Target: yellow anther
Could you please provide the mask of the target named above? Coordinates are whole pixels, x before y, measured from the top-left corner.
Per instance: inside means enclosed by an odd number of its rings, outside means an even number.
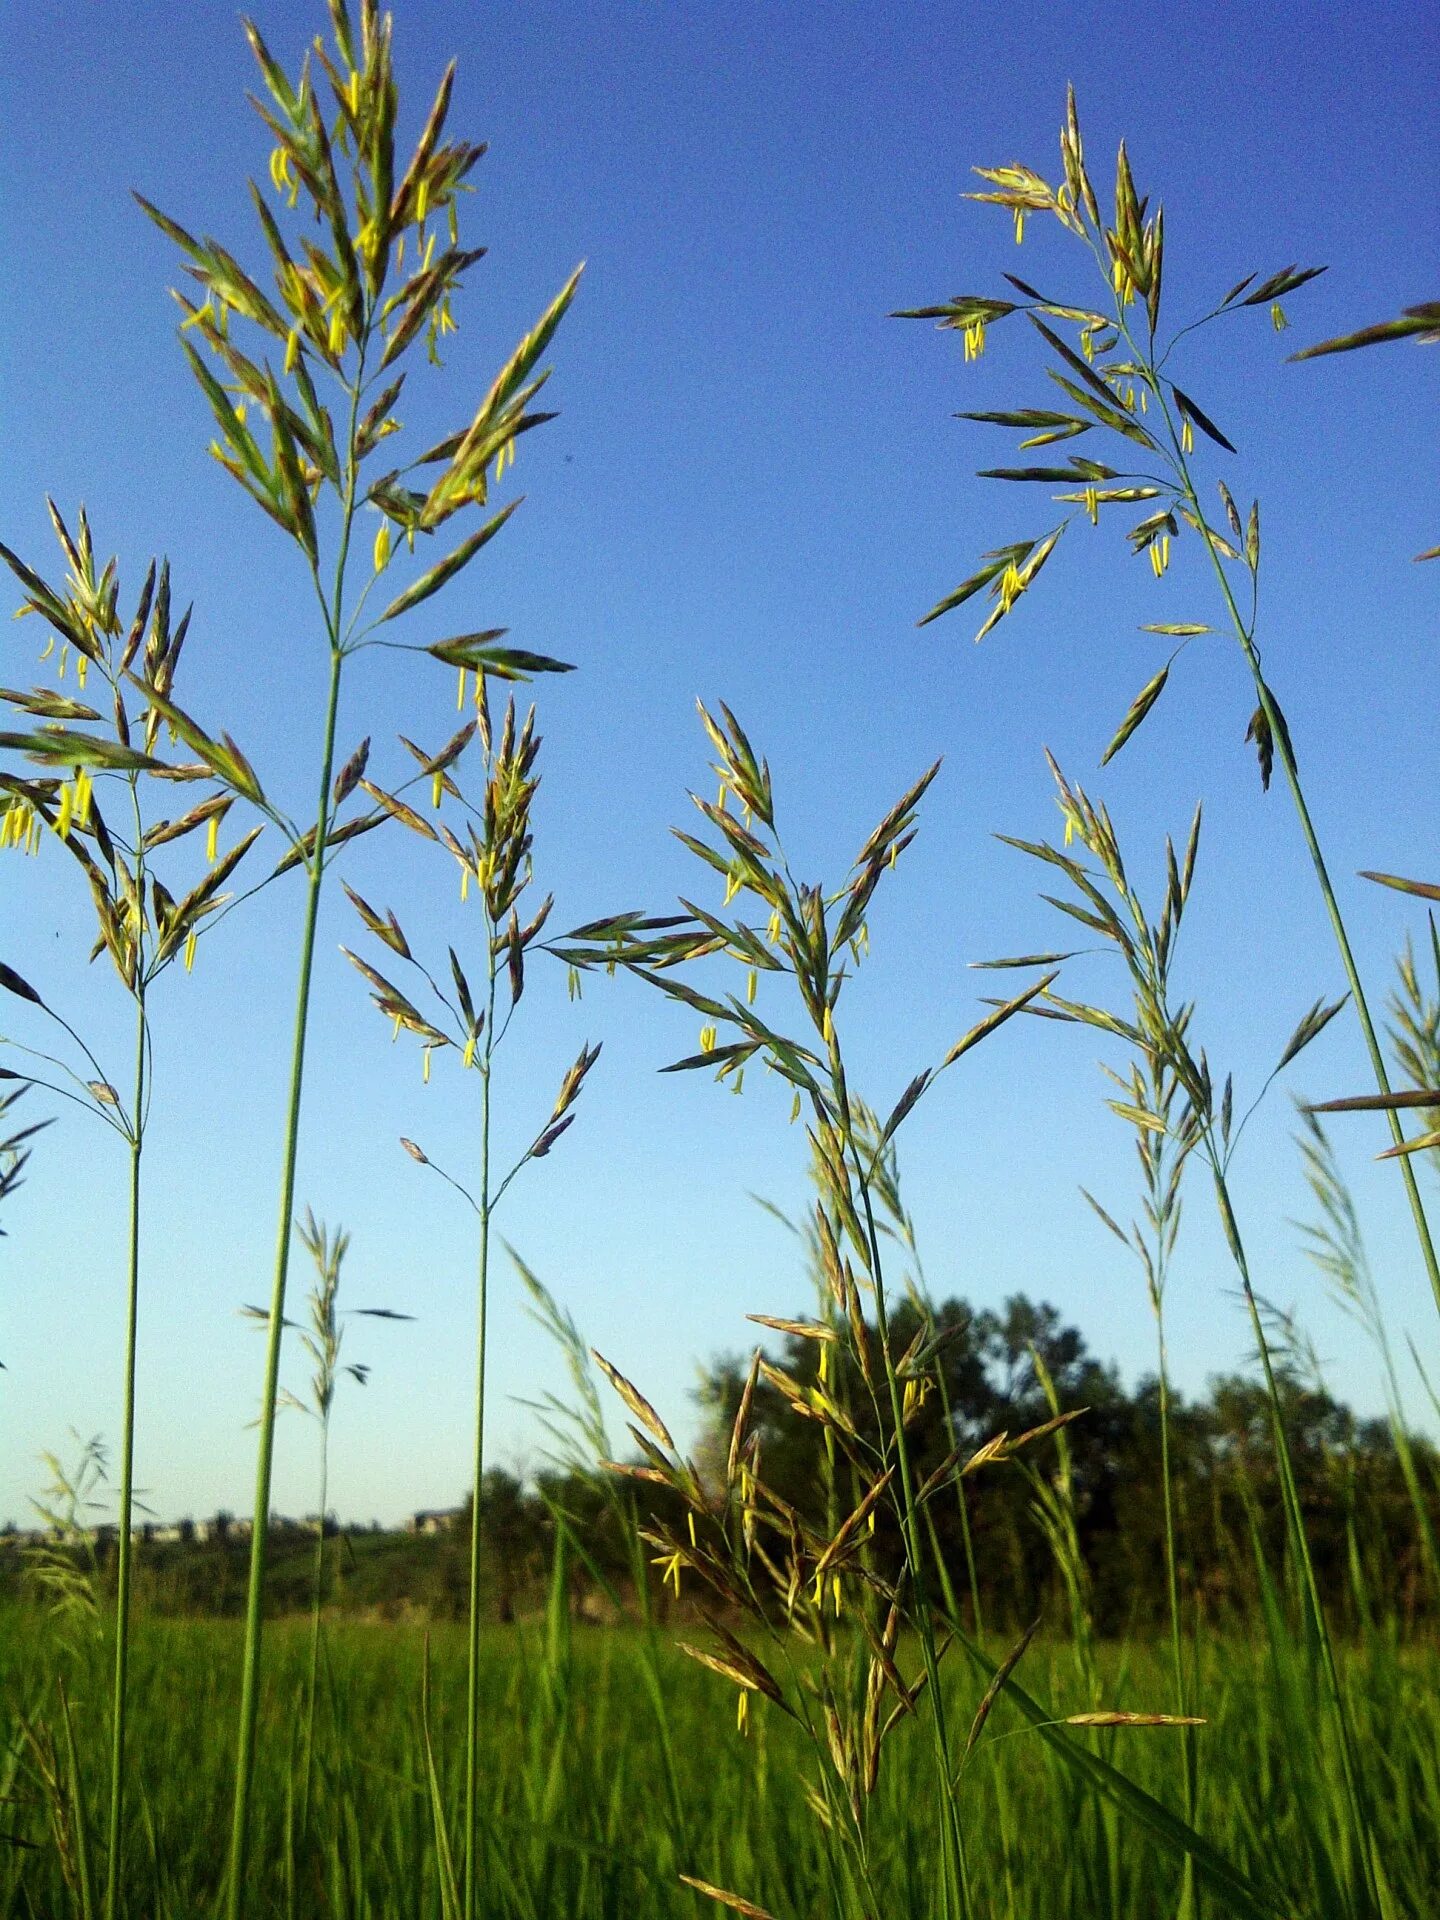
[[[207,831],[206,852],[207,863],[213,863],[216,857],[220,816],[217,814],[211,816]]]
[[[192,930],[186,940],[184,952],[184,963],[186,972],[190,973],[193,969],[197,945],[197,934]]]
[[[391,555],[391,534],[389,521],[383,517],[376,534],[373,549],[373,561],[374,571],[377,575],[383,572]]]
[[[682,1560],[678,1550],[669,1554],[654,1557],[651,1563],[662,1568],[662,1585],[672,1585],[677,1598],[681,1590],[680,1577]]]
[[[33,812],[28,803],[16,795],[10,801],[0,822],[0,850],[16,847],[28,852],[37,822]]]
[[[288,194],[289,205],[293,208],[298,197],[299,180],[293,168],[290,155],[287,149],[282,145],[273,149],[270,160],[270,174],[277,191]]]

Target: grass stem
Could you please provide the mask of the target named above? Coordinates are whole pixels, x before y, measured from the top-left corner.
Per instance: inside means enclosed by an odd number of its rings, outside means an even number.
[[[465,1822],[462,1895],[464,1920],[475,1920],[478,1898],[478,1834],[480,1715],[482,1498],[484,1465],[484,1432],[488,1289],[492,1207],[490,1163],[492,1087],[497,974],[494,925],[486,925],[487,997],[481,1060],[481,1116],[476,1345],[476,1392],[469,1574],[465,1789]]]
[[[245,1871],[259,1706],[263,1592],[286,1289],[292,1236],[298,1142],[315,941],[322,890],[343,654],[332,641],[315,842],[310,856],[297,989],[272,1297],[268,1325],[265,1379],[259,1431],[255,1499],[246,1604],[243,1666],[231,1833],[225,1897],[226,1920],[240,1920],[244,1910]]]
[[[133,1485],[143,1143],[147,1085],[148,1032],[143,974],[137,976],[135,1057],[130,1126],[128,1260],[123,1415],[117,1549],[117,1575],[110,1770],[104,1912],[107,1920],[115,1920],[118,1904],[122,1849],[131,1611]]]

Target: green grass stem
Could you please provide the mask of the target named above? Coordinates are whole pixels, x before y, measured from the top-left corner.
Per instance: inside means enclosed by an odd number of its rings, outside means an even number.
[[[137,981],[135,1058],[130,1121],[130,1141],[127,1296],[118,1535],[111,1744],[104,1913],[107,1920],[116,1920],[123,1850],[123,1820],[126,1774],[126,1728],[130,1657],[133,1491],[143,1146],[149,1041],[143,975]]]
[[[260,1690],[264,1571],[268,1538],[274,1438],[289,1261],[292,1238],[298,1144],[315,943],[324,876],[324,860],[344,654],[332,637],[330,672],[322,750],[316,837],[308,868],[286,1112],[278,1226],[256,1470],[256,1486],[244,1631],[244,1654],[226,1895],[226,1920],[240,1920],[245,1910],[245,1877]]]

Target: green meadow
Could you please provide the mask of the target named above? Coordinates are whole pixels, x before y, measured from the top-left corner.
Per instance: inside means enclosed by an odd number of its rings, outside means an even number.
[[[742,1736],[715,1680],[662,1640],[657,1701],[649,1696],[639,1631],[572,1625],[564,1612],[492,1632],[482,1668],[481,1914],[497,1917],[691,1915],[708,1909],[676,1880],[678,1870],[746,1893],[774,1914],[820,1915],[834,1910],[823,1841],[805,1797],[806,1740],[763,1705]],[[262,1720],[251,1897],[256,1914],[429,1918],[444,1911],[421,1714],[427,1658],[432,1749],[453,1757],[464,1731],[464,1630],[342,1622],[329,1635],[321,1739],[308,1824],[299,1799],[306,1626],[291,1620],[276,1629]],[[1181,1904],[1183,1857],[1126,1798],[1136,1791],[1172,1805],[1183,1791],[1174,1745],[1125,1727],[1049,1742],[1003,1702],[965,1771],[966,1849],[978,1909],[1006,1920],[1169,1914]],[[1338,1765],[1287,1713],[1302,1713],[1310,1679],[1304,1646],[1229,1636],[1194,1645],[1194,1692],[1210,1720],[1199,1745],[1198,1828],[1250,1890],[1253,1908],[1216,1881],[1206,1911],[1323,1915],[1345,1910],[1327,1876],[1328,1836],[1345,1815]],[[141,1789],[126,1881],[145,1891],[132,1910],[171,1920],[209,1911],[221,1870],[215,1845],[229,1798],[229,1755],[215,1731],[233,1720],[240,1685],[235,1635],[225,1624],[186,1620],[145,1626],[134,1659],[134,1766]],[[1425,1915],[1440,1881],[1440,1658],[1431,1647],[1404,1650],[1380,1633],[1344,1654],[1344,1683],[1370,1786],[1393,1914]],[[936,1823],[923,1731],[912,1727],[887,1751],[869,1815],[875,1875],[891,1913],[928,1915]],[[9,1612],[2,1646],[6,1692],[43,1706],[42,1672],[63,1674],[83,1779],[104,1776],[106,1668],[96,1649],[60,1652],[43,1621]],[[65,1821],[98,1820],[96,1801],[69,1805],[52,1840],[29,1757],[10,1748],[8,1825],[33,1845],[7,1854],[0,1885],[6,1918],[70,1912]],[[1164,1652],[1144,1643],[1100,1648],[1107,1699],[1140,1708],[1166,1689]],[[1067,1643],[1039,1641],[1026,1659],[1029,1695],[1057,1717],[1089,1697]],[[974,1666],[947,1681],[957,1720],[973,1717],[984,1687]],[[439,1759],[441,1803],[458,1822],[462,1785],[454,1765]],[[841,1664],[858,1672],[863,1648],[849,1646]]]

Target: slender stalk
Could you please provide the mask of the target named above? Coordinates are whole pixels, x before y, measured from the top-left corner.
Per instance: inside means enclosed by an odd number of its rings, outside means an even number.
[[[1121,306],[1117,304],[1118,326],[1139,357],[1144,357],[1150,369],[1149,385],[1159,404],[1171,444],[1169,452],[1186,503],[1198,525],[1237,640],[1251,674],[1259,705],[1269,728],[1275,754],[1280,762],[1336,944],[1379,1092],[1389,1095],[1391,1088],[1382,1047],[1370,1010],[1347,930],[1300,779],[1286,723],[1263,676],[1261,659],[1253,637],[1253,620],[1246,625],[1208,525],[1154,359],[1153,332],[1148,356],[1137,347]],[[1410,1156],[1400,1155],[1399,1166],[1435,1305],[1440,1309],[1440,1262]],[[1406,1138],[1400,1116],[1393,1108],[1385,1115],[1396,1146]]]
[[[481,1502],[483,1481],[488,1281],[492,1204],[491,1199],[490,1143],[496,985],[495,926],[487,924],[487,1001],[481,1059],[481,1125],[479,1193],[478,1197],[479,1239],[477,1285],[476,1390],[469,1582],[463,1920],[474,1920],[478,1900],[479,1684],[481,1649]]]
[[[1303,789],[1287,727],[1263,675],[1260,655],[1253,638],[1254,618],[1248,625],[1240,610],[1203,511],[1155,357],[1155,337],[1152,323],[1147,349],[1138,342],[1128,322],[1123,301],[1115,301],[1116,327],[1146,371],[1146,383],[1159,405],[1169,441],[1168,460],[1180,483],[1179,490],[1200,531],[1236,638],[1252,677],[1260,709],[1270,730],[1274,752],[1281,765],[1333,934],[1379,1092],[1388,1095],[1391,1090],[1383,1049],[1370,1010],[1345,923]],[[1436,1306],[1440,1310],[1440,1262],[1410,1156],[1399,1155],[1398,1162],[1422,1256]],[[1394,1143],[1401,1146],[1406,1136],[1397,1110],[1385,1112]],[[1108,284],[1110,275],[1098,240],[1087,229],[1086,240]]]
[[[122,1845],[127,1715],[132,1556],[133,1471],[141,1209],[141,1183],[148,1039],[143,973],[137,972],[135,1060],[130,1128],[129,1239],[123,1423],[118,1538],[117,1582],[108,1835],[104,1912],[107,1920],[114,1920],[117,1911]]]
[[[349,395],[342,508],[331,594],[326,599],[315,563],[310,567],[329,642],[330,669],[324,722],[314,844],[307,862],[307,883],[296,997],[275,1258],[256,1474],[256,1490],[247,1591],[243,1670],[231,1836],[225,1895],[226,1920],[239,1920],[244,1908],[243,1891],[258,1718],[264,1566],[268,1537],[274,1437],[289,1260],[292,1242],[295,1183],[314,952],[332,809],[331,791],[342,675],[345,660],[344,589],[356,504],[359,459],[357,454],[360,398],[364,387],[368,327],[360,339],[358,365]]]
[[[1383,1049],[1369,1007],[1346,927],[1307,804],[1287,730],[1262,675],[1260,659],[1213,544],[1205,540],[1235,632],[1255,684],[1260,705],[1271,730],[1275,753],[1282,767],[1329,919],[1379,1092],[1389,1095],[1391,1089]],[[1440,1264],[1411,1156],[1401,1155],[1397,1160],[1435,1304],[1440,1310]],[[1405,1136],[1399,1113],[1388,1109],[1386,1117],[1395,1145],[1403,1144]],[[1192,481],[1182,458],[1181,465],[1188,501],[1203,522]]]
[[[868,1178],[854,1133],[849,1104],[841,1077],[837,1074],[839,1101],[847,1141],[856,1167],[870,1254],[879,1341],[884,1362],[902,1490],[902,1523],[918,1628],[931,1700],[931,1717],[939,1776],[937,1784],[943,1810],[946,1861],[953,1861],[960,1913],[968,1917],[972,1911],[964,1842],[955,1801],[954,1776],[932,1615],[930,1610],[912,1462],[905,1429],[902,1391],[890,1347],[882,1261]],[[950,1909],[950,1890],[947,1883],[945,1911]]]
[[[954,1483],[973,1615],[973,1632],[983,1646],[984,1630],[979,1590],[978,1569],[971,1528],[964,1480],[957,1477]],[[921,1266],[912,1223],[906,1215],[901,1228],[916,1263],[917,1288],[929,1325],[929,1336],[934,1339],[936,1328],[934,1309]],[[949,1572],[939,1554],[937,1529],[927,1510],[927,1520],[948,1610],[958,1622],[959,1613]],[[953,1440],[955,1433],[955,1415],[945,1368],[942,1364],[935,1370],[947,1435]]]
[[[1159,1143],[1140,1142],[1146,1177],[1147,1209],[1154,1224],[1153,1250],[1146,1259],[1150,1298],[1155,1321],[1159,1401],[1165,1564],[1175,1711],[1183,1720],[1190,1712],[1183,1649],[1171,1420],[1171,1395],[1164,1307],[1170,1250],[1178,1223],[1179,1198],[1174,1167],[1168,1170]],[[1198,1801],[1198,1757],[1193,1727],[1182,1726],[1181,1739],[1187,1823],[1194,1827]],[[1168,995],[1168,961],[1162,964],[1142,914],[1138,919],[1144,943],[1145,964],[1156,1011],[1165,1007]],[[1150,1061],[1150,1102],[1157,1112],[1167,1111],[1174,1084],[1161,1061]],[[1193,1857],[1187,1854],[1183,1865],[1179,1912],[1184,1920],[1195,1912],[1195,1873]]]
[[[1189,1716],[1189,1694],[1185,1674],[1179,1588],[1177,1532],[1175,1520],[1167,1343],[1164,1330],[1162,1298],[1155,1298],[1157,1340],[1166,1575],[1174,1690],[1174,1712],[1183,1718]],[[1198,1801],[1198,1766],[1193,1727],[1181,1727],[1187,1824],[1194,1827]],[[1193,1857],[1187,1853],[1183,1863],[1180,1914],[1185,1917],[1195,1912],[1195,1874]]]
[[[328,1499],[328,1434],[329,1418],[327,1409],[321,1420],[321,1466],[319,1482],[319,1510],[312,1582],[312,1599],[307,1690],[305,1764],[302,1805],[304,1822],[308,1827],[312,1781],[323,1593],[326,1516]]]
[[[225,1899],[226,1920],[239,1920],[244,1910],[245,1868],[258,1717],[264,1568],[268,1538],[275,1421],[293,1215],[300,1114],[316,930],[322,891],[343,654],[332,639],[315,845],[310,859],[297,989],[273,1286],[268,1331],[265,1381],[260,1426],[244,1639],[244,1657],[231,1837]]]
[[[1298,1572],[1325,1679],[1328,1701],[1336,1727],[1342,1770],[1361,1876],[1370,1908],[1378,1912],[1370,1829],[1361,1791],[1353,1734],[1328,1625],[1324,1615],[1298,1493],[1274,1368],[1226,1178],[1218,1161],[1211,1159],[1212,1174],[1224,1231],[1240,1280],[1265,1380],[1283,1501]]]

